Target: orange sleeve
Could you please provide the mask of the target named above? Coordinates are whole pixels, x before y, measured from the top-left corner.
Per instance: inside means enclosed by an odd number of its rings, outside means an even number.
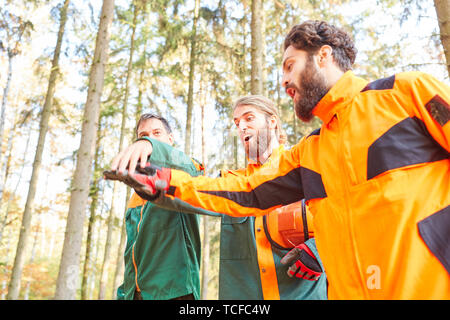
[[[299,201],[304,197],[300,174],[299,151],[301,147],[301,142],[291,149],[283,151],[278,158],[263,165],[254,173],[248,176],[231,174],[224,177],[212,178],[203,176],[193,177],[183,171],[173,170],[170,183],[170,187],[165,196],[174,197],[193,206],[207,210],[222,213],[233,216],[258,216],[263,215],[278,207]]]
[[[446,84],[439,81],[432,76],[424,73],[417,72],[415,77],[408,81],[400,81],[399,84],[403,92],[411,95],[412,99],[410,106],[412,108],[411,112],[416,116],[423,121],[428,131],[435,140],[445,149],[450,153],[450,87]]]

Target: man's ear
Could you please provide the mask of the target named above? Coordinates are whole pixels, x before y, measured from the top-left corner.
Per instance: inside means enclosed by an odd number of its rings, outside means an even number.
[[[317,60],[318,66],[322,68],[323,67],[327,65],[328,63],[333,62],[333,59],[332,54],[333,50],[331,46],[327,45],[323,45],[319,50],[317,54]]]
[[[174,141],[174,138],[172,133],[171,132],[168,136],[168,139],[170,143],[170,145],[173,145]]]
[[[275,129],[277,125],[277,121],[275,116],[273,114],[269,119],[269,129]]]

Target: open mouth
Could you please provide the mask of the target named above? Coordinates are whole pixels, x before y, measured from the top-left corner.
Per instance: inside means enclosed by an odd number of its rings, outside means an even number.
[[[250,135],[244,137],[244,142],[247,142],[253,137]]]
[[[288,88],[287,87],[286,92],[293,100],[296,92],[297,91],[293,88]]]

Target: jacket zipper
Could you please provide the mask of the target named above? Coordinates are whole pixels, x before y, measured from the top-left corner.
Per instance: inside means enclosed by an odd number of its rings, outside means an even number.
[[[347,167],[345,164],[344,145],[343,133],[341,129],[338,113],[335,114],[336,118],[339,140],[339,150],[337,150],[342,166],[344,173],[343,185],[344,193],[345,201],[344,199],[345,210],[348,214],[348,225],[351,243],[354,255],[354,259],[357,265],[360,282],[362,283],[362,287],[365,288],[364,283],[364,278],[361,272],[362,268],[358,259],[357,248],[354,242],[353,222],[351,208],[349,204],[350,200],[350,193],[349,189],[348,177],[350,177]],[[367,291],[363,288],[364,295],[368,297]]]

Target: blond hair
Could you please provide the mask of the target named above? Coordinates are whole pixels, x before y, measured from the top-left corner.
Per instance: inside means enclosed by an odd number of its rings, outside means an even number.
[[[287,136],[285,132],[282,128],[281,122],[277,107],[273,101],[261,95],[250,95],[246,96],[240,97],[233,103],[233,111],[238,107],[244,105],[248,105],[252,106],[269,116],[274,116],[276,119],[276,136],[280,144],[284,144],[287,140]]]

